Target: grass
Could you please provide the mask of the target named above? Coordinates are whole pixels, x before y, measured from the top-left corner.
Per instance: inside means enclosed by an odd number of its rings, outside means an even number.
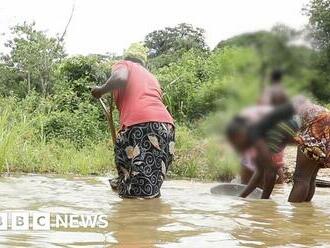
[[[229,148],[225,145],[221,145],[222,142],[215,136],[206,137],[198,133],[198,130],[192,130],[185,126],[180,126],[177,128],[176,139],[176,157],[169,174],[173,177],[182,178],[196,178],[204,180],[213,180],[228,181],[234,178],[237,173],[239,168],[234,156]]]
[[[99,175],[114,171],[114,158],[112,152],[105,142],[81,148],[83,149],[78,149],[73,145],[69,143],[63,143],[61,144],[53,142],[54,143],[42,143],[34,144],[36,143],[29,144],[27,143],[20,147],[12,153],[11,159],[8,159],[10,172],[44,173],[69,174],[92,175],[90,174]]]
[[[86,175],[91,174],[102,174],[114,170],[114,159],[111,146],[106,141],[97,143],[92,145],[87,145],[80,149],[70,142],[63,140],[54,140],[46,142],[43,136],[36,132],[36,124],[39,120],[35,116],[22,113],[13,112],[11,108],[2,107],[0,114],[0,171],[10,173],[17,172],[40,173],[53,173],[66,174],[70,173]]]
[[[46,141],[41,132],[37,130],[39,119],[33,114],[27,115],[22,111],[21,113],[13,112],[11,108],[7,108],[3,107],[0,114],[0,172],[5,173],[25,172],[26,173],[46,173],[65,174],[88,175],[103,175],[109,173],[115,173],[113,148],[107,139],[103,141],[82,146],[82,148],[66,140],[54,139],[50,141]],[[237,164],[233,157],[225,146],[220,146],[220,142],[215,138],[201,135],[198,128],[189,128],[184,125],[177,125],[176,134],[176,153],[175,160],[168,175],[173,178],[196,178],[204,180],[229,180],[233,178],[237,172]]]

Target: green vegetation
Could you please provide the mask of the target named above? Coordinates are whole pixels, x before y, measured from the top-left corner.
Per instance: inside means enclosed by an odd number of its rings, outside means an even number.
[[[177,121],[176,159],[169,174],[173,177],[184,177],[217,180],[230,180],[238,171],[238,161],[218,135],[231,115],[243,106],[255,103],[270,71],[275,68],[283,69],[286,74],[284,82],[290,93],[304,92],[324,103],[329,103],[329,82],[330,60],[329,32],[330,28],[329,15],[329,1],[314,0],[306,11],[310,17],[314,44],[318,44],[318,50],[299,45],[296,41],[302,38],[304,32],[293,30],[282,25],[275,26],[272,30],[240,35],[219,43],[212,52],[205,43],[204,30],[185,24],[152,32],[146,36],[145,43],[151,51],[148,66],[160,81],[164,92],[165,103]],[[48,36],[45,32],[36,30],[35,24],[16,25],[12,30],[12,38],[7,43],[9,52],[0,56],[0,172],[70,173],[79,174],[102,174],[115,171],[114,160],[106,121],[100,105],[90,95],[89,86],[103,83],[111,73],[111,66],[119,58],[102,55],[95,55],[70,57],[66,55],[62,39]]]
[[[311,88],[311,90],[316,96],[324,101],[324,103],[328,104],[330,100],[330,47],[330,0],[312,0],[309,5],[305,11],[310,18],[310,23],[314,44],[318,50],[315,54],[315,61],[314,66],[316,73],[315,79]]]

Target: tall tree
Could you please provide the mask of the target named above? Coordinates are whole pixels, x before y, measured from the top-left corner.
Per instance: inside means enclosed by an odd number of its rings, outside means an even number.
[[[316,96],[327,103],[329,103],[330,99],[330,0],[312,0],[305,10],[309,17],[310,25],[312,30],[312,34],[314,39],[314,44],[318,50],[318,55],[316,58],[316,70],[318,71],[316,79],[312,82],[311,89]]]
[[[189,24],[181,23],[174,27],[167,27],[163,29],[154,31],[145,36],[145,44],[150,50],[150,57],[153,66],[158,68],[168,64],[175,61],[185,53],[191,49],[194,49],[203,51],[207,51],[208,47],[205,41],[205,31],[200,28],[196,28]]]
[[[49,37],[42,31],[36,30],[35,23],[29,24],[25,23],[22,25],[18,25],[12,28],[12,32],[13,38],[5,44],[10,50],[9,54],[2,56],[1,60],[3,65],[20,75],[23,80],[23,85],[25,88],[27,94],[32,88],[46,96],[52,88],[54,67],[60,59],[64,57],[64,52],[62,43],[58,38]],[[22,84],[22,82],[15,82],[18,84]]]

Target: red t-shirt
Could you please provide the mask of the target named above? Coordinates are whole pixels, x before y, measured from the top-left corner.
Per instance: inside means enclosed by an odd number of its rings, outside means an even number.
[[[161,122],[173,124],[173,118],[167,110],[162,101],[162,92],[158,80],[147,70],[142,66],[140,64],[125,60],[117,63],[113,66],[113,71],[120,69],[118,68],[126,67],[129,73],[128,80],[126,87],[122,89],[117,89],[113,91],[113,93],[117,107],[120,113],[120,122],[121,128],[128,127],[136,124],[148,122]]]

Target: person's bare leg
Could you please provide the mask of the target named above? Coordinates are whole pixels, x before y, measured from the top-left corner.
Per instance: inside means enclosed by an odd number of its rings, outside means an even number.
[[[316,183],[316,177],[319,170],[319,167],[317,167],[313,173],[313,174],[310,185],[309,192],[307,196],[306,201],[309,202],[311,201],[315,193]]]
[[[306,201],[307,197],[308,197],[311,183],[312,177],[316,168],[317,168],[315,162],[311,160],[308,159],[298,148],[297,151],[296,167],[294,175],[294,184],[288,200],[290,201],[288,202],[302,202]]]

